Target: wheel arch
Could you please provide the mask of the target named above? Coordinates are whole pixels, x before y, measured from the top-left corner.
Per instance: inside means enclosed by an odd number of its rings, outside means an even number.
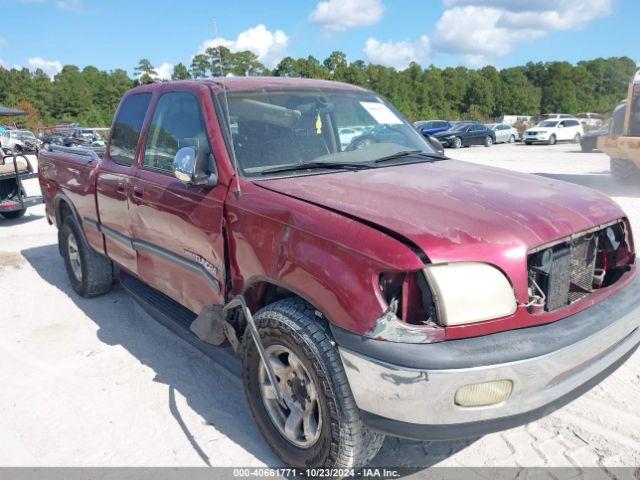
[[[294,287],[267,277],[256,277],[247,282],[242,293],[251,311],[255,312],[279,300],[292,297],[296,297],[307,303],[316,310],[316,318],[327,327],[327,331],[330,331],[331,319],[325,314],[321,308],[312,301],[302,292],[298,289]]]

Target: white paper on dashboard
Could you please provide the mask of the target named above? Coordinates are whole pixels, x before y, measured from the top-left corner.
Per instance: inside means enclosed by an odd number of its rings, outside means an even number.
[[[384,124],[397,125],[403,123],[398,116],[385,105],[381,103],[373,102],[360,102],[363,108],[365,108],[370,115],[380,124]]]

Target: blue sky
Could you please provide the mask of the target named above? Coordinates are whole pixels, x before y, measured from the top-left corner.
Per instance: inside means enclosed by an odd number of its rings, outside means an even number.
[[[124,68],[131,73],[139,58],[148,57],[164,76],[176,62],[189,63],[193,55],[208,45],[223,43],[233,49],[251,49],[270,67],[286,55],[297,57],[312,54],[322,60],[333,50],[343,50],[351,60],[360,59],[402,68],[412,60],[423,64],[480,66],[488,63],[501,67],[522,64],[528,61],[566,60],[573,62],[583,59],[626,55],[640,61],[640,46],[636,40],[640,8],[639,0],[424,0],[420,2],[405,0],[244,0],[240,1],[174,0],[0,0],[0,61],[7,69],[13,66],[42,67],[52,75],[64,64],[93,65],[102,69]],[[214,40],[212,20],[216,16],[218,25],[218,39]]]

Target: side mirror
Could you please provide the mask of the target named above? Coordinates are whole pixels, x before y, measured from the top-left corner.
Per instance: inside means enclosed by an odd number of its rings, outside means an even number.
[[[210,162],[209,155],[192,147],[183,147],[178,150],[173,162],[174,176],[183,183],[196,186],[215,186],[218,181],[217,174],[213,171],[215,168]]]
[[[426,138],[429,143],[436,152],[441,154],[444,155],[444,147],[440,141],[436,138],[432,136],[427,136]]]

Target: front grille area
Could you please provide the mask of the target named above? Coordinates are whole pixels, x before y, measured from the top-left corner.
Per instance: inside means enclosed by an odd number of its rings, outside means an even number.
[[[530,310],[554,311],[578,301],[587,296],[595,290],[615,283],[633,260],[633,256],[627,244],[626,224],[620,222],[601,229],[576,236],[548,247],[538,249],[528,257],[528,265]]]

